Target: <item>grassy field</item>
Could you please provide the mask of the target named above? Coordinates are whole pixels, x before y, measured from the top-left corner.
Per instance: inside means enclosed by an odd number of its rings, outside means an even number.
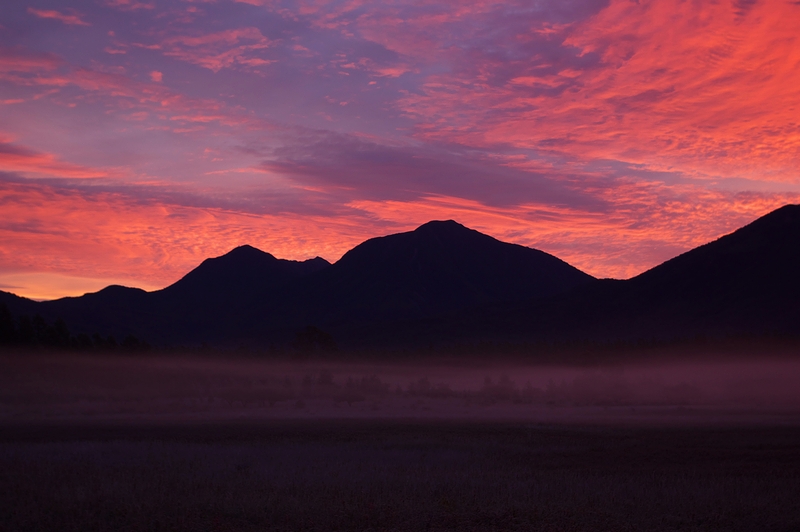
[[[495,530],[796,531],[800,527],[800,429],[793,427],[708,428],[535,425],[504,423],[351,420],[293,421],[247,424],[160,426],[4,426],[0,440],[0,511],[3,530],[143,530]]]
[[[0,358],[0,531],[107,531],[387,530],[800,531],[800,422],[798,364],[792,361],[619,367],[547,367],[470,364],[275,363],[253,360],[99,358],[25,355]]]

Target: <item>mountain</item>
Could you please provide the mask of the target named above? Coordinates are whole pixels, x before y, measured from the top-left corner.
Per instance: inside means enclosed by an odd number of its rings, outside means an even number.
[[[281,259],[248,245],[243,245],[222,256],[206,260],[174,284],[154,293],[160,302],[177,301],[193,304],[202,303],[219,304],[227,302],[242,302],[243,298],[262,297],[293,280],[329,267],[330,263],[319,257],[300,262]]]
[[[38,313],[51,320],[61,318],[67,321],[72,329],[90,334],[96,331],[120,337],[133,334],[158,344],[195,344],[231,340],[241,335],[251,315],[262,310],[264,300],[275,297],[294,281],[329,267],[330,263],[319,257],[300,262],[277,258],[246,244],[236,248],[223,256],[207,259],[177,282],[161,290],[151,292],[120,286],[109,286],[98,292],[39,303],[9,294],[1,299],[15,314],[29,314]]]
[[[206,260],[174,284],[149,294],[148,306],[152,315],[159,318],[159,338],[166,342],[194,343],[200,340],[212,343],[222,341],[234,341],[247,333],[247,324],[252,323],[253,318],[265,314],[268,306],[283,299],[294,282],[330,267],[330,263],[319,257],[303,261],[295,261],[280,259],[246,244],[236,248],[222,256]]]
[[[676,331],[722,334],[731,334],[744,330],[760,333],[800,333],[800,215],[800,205],[787,205],[726,236],[676,257],[626,282],[622,299],[628,316],[639,315],[640,330],[652,334],[665,325]]]
[[[38,312],[50,318],[62,317],[76,330],[89,333],[98,328],[104,334],[135,334],[157,344],[197,344],[201,342],[228,344],[288,342],[300,328],[313,324],[330,330],[346,341],[358,341],[364,326],[388,331],[399,321],[417,320],[492,303],[502,303],[553,296],[596,281],[592,277],[547,253],[514,244],[505,243],[451,221],[433,221],[413,231],[371,239],[354,248],[333,265],[319,258],[301,262],[281,260],[250,246],[241,246],[222,256],[209,259],[168,288],[150,293],[121,287],[109,287],[97,293],[35,304]]]
[[[777,335],[784,337],[800,337],[800,205],[787,205],[730,234],[687,252],[628,280],[602,280],[558,297],[490,307],[475,312],[450,315],[441,330],[434,332],[434,336],[458,336],[460,331],[470,330],[473,337],[531,340],[632,340],[649,339],[672,340],[702,336],[709,337]]]
[[[311,277],[298,295],[310,311],[305,318],[309,321],[333,326],[423,318],[491,303],[508,302],[552,296],[595,281],[593,277],[544,252],[518,245],[506,243],[449,220],[428,222],[413,231],[370,239],[346,253],[339,261],[318,275]]]
[[[547,253],[492,238],[450,220],[429,222],[412,231],[371,239],[353,248],[333,265],[319,258],[301,262],[282,260],[249,246],[241,246],[222,256],[207,260],[173,285],[155,292],[112,286],[93,294],[39,303],[3,293],[0,298],[15,314],[38,312],[49,319],[63,318],[74,331],[117,335],[134,334],[156,345],[188,345],[287,344],[297,332],[311,324],[323,329],[344,345],[416,345],[486,340],[519,342],[538,341],[673,339],[708,336],[775,334],[800,338],[800,205],[787,205],[726,236],[681,255],[627,281],[597,280]]]

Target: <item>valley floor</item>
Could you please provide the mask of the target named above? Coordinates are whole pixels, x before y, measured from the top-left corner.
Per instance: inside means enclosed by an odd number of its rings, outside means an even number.
[[[0,359],[0,531],[195,531],[332,530],[752,531],[800,531],[800,415],[796,362],[606,368],[509,367],[504,365],[277,363],[248,360],[149,359],[11,355]]]
[[[0,509],[3,530],[128,530],[132,531],[217,530],[502,530],[791,531],[800,529],[800,427],[648,427],[547,425],[514,423],[351,420],[306,421],[298,420],[232,424],[3,426],[0,435]]]

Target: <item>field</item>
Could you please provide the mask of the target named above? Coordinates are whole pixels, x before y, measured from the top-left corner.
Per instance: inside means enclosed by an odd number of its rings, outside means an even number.
[[[59,357],[10,355],[3,357],[0,391],[0,530],[693,530],[799,530],[800,518],[800,413],[797,388],[798,364],[784,361],[581,368],[439,363],[426,364],[270,363],[251,360]]]

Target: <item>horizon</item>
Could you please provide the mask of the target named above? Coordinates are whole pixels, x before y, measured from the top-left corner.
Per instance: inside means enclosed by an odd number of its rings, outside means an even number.
[[[319,256],[331,262],[368,238],[411,230],[426,220],[449,218],[503,241],[542,250],[597,278],[629,279],[682,253],[723,236],[786,204],[800,203],[800,139],[796,117],[800,102],[800,5],[789,0],[687,4],[673,0],[577,0],[569,2],[494,2],[465,6],[444,1],[367,3],[246,0],[94,1],[34,0],[0,5],[0,229],[0,290],[41,300],[93,292],[112,284],[156,290],[174,283],[203,260],[247,243],[289,261]]]

